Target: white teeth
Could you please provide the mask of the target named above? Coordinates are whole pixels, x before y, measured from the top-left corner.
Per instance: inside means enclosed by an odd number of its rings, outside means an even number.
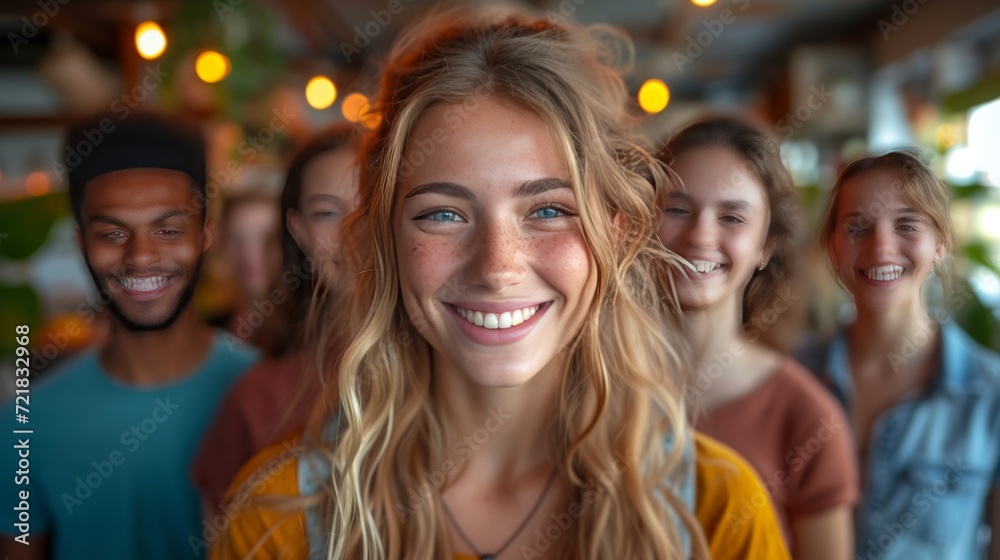
[[[499,318],[497,314],[491,313],[484,313],[484,322],[483,327],[489,329],[499,329]]]
[[[149,292],[155,290],[164,285],[168,282],[168,277],[161,277],[137,278],[122,278],[118,280],[124,287],[130,290],[142,292]]]
[[[692,260],[691,263],[699,273],[708,273],[713,271],[721,266],[721,264],[709,261],[697,260]]]
[[[518,309],[513,312],[511,320],[511,326],[515,326],[523,323],[524,319],[522,310]]]
[[[902,266],[894,265],[890,265],[867,269],[865,273],[869,279],[877,281],[891,281],[897,279],[902,275],[904,270]]]
[[[493,330],[504,329],[519,325],[531,318],[537,311],[540,306],[535,306],[497,314],[495,313],[487,313],[455,307],[458,313],[465,320],[478,326]]]

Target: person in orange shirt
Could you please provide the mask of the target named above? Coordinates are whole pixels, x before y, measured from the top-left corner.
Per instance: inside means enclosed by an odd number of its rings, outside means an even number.
[[[301,439],[266,450],[244,469],[226,507],[232,520],[214,534],[215,558],[606,558],[788,558],[773,511],[758,479],[732,452],[690,431],[682,398],[682,339],[672,325],[676,303],[660,289],[675,261],[655,240],[654,192],[636,167],[646,167],[656,184],[667,179],[654,160],[633,141],[626,117],[626,91],[619,74],[605,64],[607,44],[574,27],[516,15],[452,13],[424,22],[398,39],[384,72],[379,101],[382,121],[362,149],[360,206],[344,223],[350,284],[347,310],[336,326],[351,337],[325,398],[334,412]],[[322,349],[334,332],[313,341]]]

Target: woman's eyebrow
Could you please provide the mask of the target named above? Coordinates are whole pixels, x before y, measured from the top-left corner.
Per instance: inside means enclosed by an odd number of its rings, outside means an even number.
[[[526,181],[515,190],[514,197],[529,197],[541,194],[551,190],[560,189],[571,189],[571,184],[567,181],[562,179],[549,177],[551,178],[545,178]]]
[[[477,200],[475,194],[465,186],[450,182],[431,182],[419,186],[410,191],[404,198],[409,198],[425,194],[438,194],[473,201]],[[541,178],[527,181],[518,186],[514,192],[514,196],[519,198],[535,196],[556,189],[571,189],[571,185],[568,181],[557,178]]]
[[[403,198],[409,198],[420,195],[427,194],[439,194],[471,201],[476,201],[476,196],[472,191],[463,185],[449,182],[433,182],[424,184],[414,188]]]

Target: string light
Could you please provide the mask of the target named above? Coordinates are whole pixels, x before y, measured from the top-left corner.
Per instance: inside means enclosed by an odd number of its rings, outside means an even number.
[[[223,55],[215,51],[208,50],[199,54],[195,62],[195,67],[196,73],[200,79],[207,83],[216,83],[227,77],[231,70],[231,64],[229,59]]]
[[[47,174],[40,171],[29,173],[25,180],[25,189],[28,195],[36,197],[44,195],[50,192],[51,188],[51,182]]]
[[[341,109],[344,118],[350,122],[358,122],[362,119],[363,112],[367,110],[369,103],[367,96],[357,92],[347,95],[343,100]]]
[[[156,22],[150,21],[141,22],[136,28],[135,35],[135,41],[137,50],[141,57],[147,60],[152,60],[157,58],[165,51],[167,44],[167,40],[165,34],[162,29]]]
[[[669,89],[665,83],[658,79],[649,79],[641,86],[638,96],[638,100],[641,108],[648,113],[654,114],[663,111],[669,102],[670,96]]]
[[[314,76],[308,83],[305,90],[306,99],[310,106],[318,110],[326,109],[334,103],[337,94],[336,87],[330,79],[324,76]]]

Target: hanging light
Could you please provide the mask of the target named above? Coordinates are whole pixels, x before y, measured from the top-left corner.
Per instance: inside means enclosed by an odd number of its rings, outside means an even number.
[[[51,189],[51,181],[49,177],[45,172],[37,171],[29,174],[25,179],[25,189],[28,195],[35,197],[44,195],[49,193]]]
[[[345,119],[355,123],[360,121],[363,114],[367,109],[369,102],[368,98],[363,94],[354,92],[345,97],[342,103],[342,113]]]
[[[229,59],[225,56],[215,51],[209,50],[200,53],[195,62],[195,67],[196,73],[200,79],[207,83],[215,83],[220,81],[228,76],[231,70],[231,64]]]
[[[648,79],[641,87],[638,94],[638,101],[642,109],[648,113],[654,114],[662,111],[668,105],[670,97],[669,89],[663,81],[658,79]]]
[[[309,80],[305,90],[306,99],[310,106],[318,110],[326,109],[332,105],[336,99],[337,92],[334,83],[328,78],[324,76],[318,75]]]
[[[159,57],[165,51],[167,44],[167,40],[165,34],[159,24],[153,21],[144,21],[137,26],[135,32],[135,41],[137,50],[141,57],[147,60],[153,60]]]

